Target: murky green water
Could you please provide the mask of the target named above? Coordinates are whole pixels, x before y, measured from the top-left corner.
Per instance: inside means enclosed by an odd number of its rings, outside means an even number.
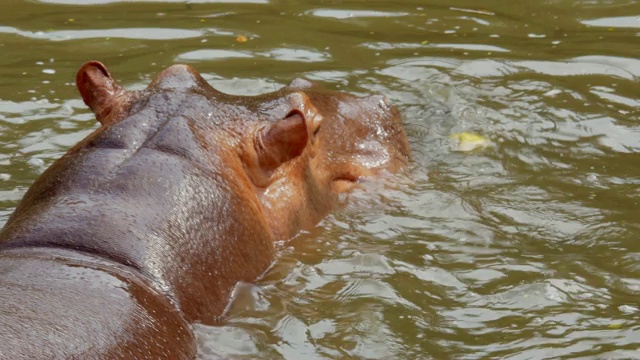
[[[428,1],[159,1],[61,0],[31,1],[3,0],[0,13],[0,216],[3,223],[36,175],[97,125],[79,98],[73,83],[76,70],[86,59],[102,60],[125,87],[140,88],[161,68],[177,62],[190,63],[219,89],[243,95],[274,90],[300,74],[336,89],[360,93],[382,92],[402,107],[415,153],[411,170],[365,193],[353,193],[349,206],[331,216],[313,231],[284,244],[275,265],[260,283],[240,285],[225,327],[199,327],[201,357],[314,359],[337,358],[449,359],[640,358],[640,4],[637,0],[475,1],[470,0]],[[454,151],[448,135],[465,131],[483,134],[494,146],[466,153]],[[235,42],[237,34],[249,37],[246,43]]]

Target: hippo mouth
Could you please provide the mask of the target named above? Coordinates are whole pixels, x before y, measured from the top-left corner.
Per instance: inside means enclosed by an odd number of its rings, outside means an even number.
[[[358,181],[361,176],[359,175],[355,175],[348,173],[346,174],[344,174],[333,179],[334,182],[341,182],[339,181],[345,182],[349,182],[354,183]]]
[[[334,178],[331,183],[332,190],[337,193],[341,193],[350,191],[357,186],[357,184],[363,175],[357,175],[350,172],[346,173]]]

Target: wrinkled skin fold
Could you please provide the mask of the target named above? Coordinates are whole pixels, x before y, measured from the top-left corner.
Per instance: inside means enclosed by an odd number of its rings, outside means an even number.
[[[220,318],[237,281],[253,282],[273,262],[275,241],[288,238],[317,224],[336,204],[339,193],[348,191],[362,178],[400,170],[409,160],[409,147],[397,109],[380,96],[360,98],[347,94],[323,91],[307,81],[298,79],[276,92],[254,97],[231,96],[215,90],[191,67],[177,64],[162,71],[145,90],[132,92],[119,87],[103,64],[91,61],[80,68],[76,84],[85,103],[92,109],[101,126],[60,158],[34,182],[0,233],[0,352],[3,358],[172,359],[193,359],[196,352],[192,323],[216,324]]]

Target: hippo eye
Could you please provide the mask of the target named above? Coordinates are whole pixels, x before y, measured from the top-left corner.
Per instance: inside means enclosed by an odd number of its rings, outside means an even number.
[[[313,135],[315,136],[317,135],[321,127],[322,126],[319,126],[314,130]]]

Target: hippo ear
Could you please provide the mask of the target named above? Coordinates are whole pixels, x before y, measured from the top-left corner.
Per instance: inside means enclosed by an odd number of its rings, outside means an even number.
[[[76,85],[85,103],[94,113],[103,126],[106,117],[111,113],[112,109],[115,104],[112,100],[124,90],[118,85],[115,82],[104,65],[97,61],[91,61],[84,64],[79,70],[76,77]]]
[[[255,150],[258,157],[258,163],[263,171],[269,171],[298,156],[302,153],[307,145],[309,133],[305,117],[301,111],[294,109],[283,119],[264,128],[257,132],[254,141]]]

